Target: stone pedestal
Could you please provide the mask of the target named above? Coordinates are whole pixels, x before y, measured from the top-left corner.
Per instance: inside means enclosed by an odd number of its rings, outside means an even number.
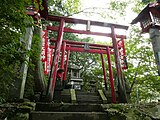
[[[150,36],[153,48],[155,58],[158,70],[158,74],[160,77],[160,33],[158,29],[159,28],[150,28],[149,31]]]

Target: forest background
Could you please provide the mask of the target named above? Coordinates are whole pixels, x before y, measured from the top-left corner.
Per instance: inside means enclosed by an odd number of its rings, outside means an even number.
[[[25,90],[25,96],[26,98],[34,94],[34,77],[33,73],[34,69],[34,61],[38,59],[39,54],[36,50],[39,38],[36,36],[33,37],[32,48],[30,51],[26,51],[24,44],[20,41],[20,37],[25,34],[26,21],[33,19],[25,14],[25,6],[31,4],[30,0],[6,0],[0,3],[0,56],[1,60],[0,65],[0,92],[0,100],[0,104],[6,101],[8,97],[9,93],[9,88],[14,85],[15,80],[19,79],[19,72],[21,64],[25,61],[24,54],[27,53],[30,57],[29,65],[29,69],[27,77],[27,82]],[[130,86],[131,94],[131,102],[150,102],[158,99],[160,90],[160,77],[158,76],[157,69],[154,58],[153,54],[152,47],[149,37],[145,37],[140,34],[140,29],[138,25],[133,25],[129,27],[127,38],[125,41],[126,53],[127,51],[128,70],[124,71],[125,76],[127,81]],[[83,8],[82,2],[79,0],[49,0],[48,2],[49,9],[49,13],[53,15],[70,16],[77,16],[81,14],[85,14],[87,16],[99,16],[99,18],[104,20],[108,22],[116,23],[120,23],[119,19],[123,20],[127,19],[131,21],[130,16],[127,16],[127,10],[129,9],[134,14],[138,14],[148,3],[156,1],[150,0],[127,0],[123,1],[115,0],[111,0],[105,4],[107,4],[106,8],[97,7]],[[89,89],[88,83],[91,78],[97,80],[97,87],[102,89],[103,76],[101,66],[101,61],[99,56],[85,53],[71,53],[71,59],[72,63],[80,67],[82,72],[81,75],[85,83],[85,89]],[[83,37],[72,34],[66,34],[63,39],[68,39],[85,42],[105,44],[109,44],[111,43],[100,41],[102,42],[95,41],[94,38],[88,37]],[[55,35],[50,33],[50,37]]]

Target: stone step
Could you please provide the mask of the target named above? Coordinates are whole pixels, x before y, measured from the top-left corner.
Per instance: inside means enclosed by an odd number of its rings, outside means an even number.
[[[34,110],[39,111],[46,111],[61,112],[100,112],[104,111],[101,105],[91,104],[90,105],[86,104],[81,105],[77,104],[70,104],[54,103],[36,103],[36,109]]]
[[[70,89],[63,89],[65,90],[61,91],[61,95],[70,95]]]
[[[80,91],[76,91],[76,94],[79,95],[96,95],[94,96],[98,95],[98,92],[92,92]]]
[[[77,100],[89,100],[87,101],[92,100],[101,100],[100,96],[87,95],[79,95],[77,94],[76,98],[77,96]]]
[[[98,104],[102,103],[102,101],[99,94],[97,93],[99,92],[88,92],[76,91],[77,103],[87,103]]]
[[[70,103],[71,102],[71,98],[70,91],[69,89],[65,89],[62,91],[55,91],[54,94],[54,102],[61,102]]]
[[[85,100],[81,99],[83,100],[77,100],[77,103],[82,104],[102,104],[103,103],[102,100]]]
[[[33,111],[35,112],[31,112],[30,115],[30,120],[107,120],[108,115],[106,114],[108,113],[100,112],[45,112]]]

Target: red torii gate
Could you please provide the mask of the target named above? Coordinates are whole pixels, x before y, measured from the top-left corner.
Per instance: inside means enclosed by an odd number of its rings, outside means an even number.
[[[117,78],[118,78],[119,96],[120,102],[127,102],[127,99],[125,86],[124,77],[122,73],[122,69],[127,69],[127,65],[125,63],[126,59],[126,55],[124,45],[124,40],[127,36],[115,34],[115,28],[127,30],[128,26],[102,22],[71,18],[48,15],[47,0],[42,0],[42,5],[45,9],[40,10],[40,1],[38,0],[32,0],[33,4],[33,6],[29,7],[27,7],[27,14],[32,16],[37,23],[41,18],[42,17],[48,20],[52,21],[59,22],[59,26],[47,26],[47,29],[43,31],[44,33],[43,37],[44,41],[44,46],[41,48],[43,49],[42,60],[45,64],[45,69],[44,73],[47,74],[48,72],[48,66],[51,65],[51,66],[47,91],[47,95],[48,101],[52,101],[56,80],[58,68],[58,63],[60,59],[60,52],[62,52],[62,55],[60,69],[64,69],[63,80],[65,80],[66,79],[67,69],[69,57],[71,51],[84,52],[94,53],[102,55],[101,56],[102,62],[102,66],[104,77],[104,81],[106,85],[106,73],[104,63],[104,59],[103,54],[107,54],[108,61],[108,65],[110,81],[112,96],[112,102],[115,103],[116,101],[116,97],[114,87],[113,77],[113,73],[111,63],[110,54],[114,54]],[[104,36],[112,38],[112,46],[109,46],[94,44],[87,43],[89,48],[90,49],[85,49],[83,48],[86,43],[76,42],[63,40],[63,34],[64,32],[73,33],[84,34],[93,35]],[[88,27],[87,28],[86,30],[77,30],[69,28],[64,27],[65,23],[80,24],[84,24]],[[56,31],[58,32],[57,39],[52,39],[49,41],[54,42],[57,44],[54,46],[49,46],[48,43],[48,37],[47,39],[48,34],[48,30]],[[90,26],[92,25],[93,26],[106,27],[111,29],[111,33],[94,32],[90,31]],[[65,51],[67,51],[67,59],[65,67],[64,66],[64,61]],[[38,4],[38,9],[37,11],[35,5],[34,7],[34,2]],[[48,55],[51,56],[50,61],[48,61]],[[52,48],[49,53],[49,48]],[[117,41],[117,38],[121,40]],[[53,53],[53,49],[54,51],[54,55],[52,55]],[[74,46],[74,45],[78,45],[79,46]]]
[[[60,69],[64,69],[63,80],[66,80],[66,77],[68,65],[69,56],[71,51],[81,52],[85,52],[99,54],[101,55],[102,62],[102,66],[104,77],[104,81],[106,85],[106,72],[104,64],[104,59],[103,54],[107,54],[108,62],[109,75],[111,88],[112,98],[112,102],[116,104],[116,98],[114,82],[113,73],[111,63],[111,54],[114,54],[116,69],[119,87],[119,98],[122,99],[120,102],[127,102],[126,90],[125,88],[124,77],[122,73],[122,69],[127,69],[127,67],[125,63],[126,57],[126,55],[124,45],[124,39],[127,37],[123,35],[119,35],[115,34],[115,28],[127,30],[129,26],[125,26],[121,25],[102,22],[93,21],[63,17],[47,15],[47,19],[51,21],[59,22],[59,26],[47,26],[47,30],[44,30],[44,36],[43,36],[45,40],[45,57],[42,62],[48,62],[47,58],[48,58],[47,48],[51,48],[51,53],[50,51],[51,58],[50,63],[47,63],[46,64],[45,68],[50,64],[51,66],[47,91],[47,97],[49,101],[52,101],[54,92],[57,75],[58,67],[58,63],[60,59],[60,52],[62,52],[61,55],[61,62]],[[85,34],[102,36],[111,37],[113,45],[111,46],[95,44],[76,42],[68,40],[63,40],[63,33],[65,32],[72,33]],[[46,37],[48,29],[49,30],[58,32],[57,39],[50,39],[50,42],[54,42],[56,46],[47,46],[48,44],[47,45],[48,38]],[[111,29],[111,33],[93,32],[91,32],[89,28],[90,28],[91,24],[93,26],[108,27]],[[86,30],[77,30],[69,28],[64,27],[65,23],[80,24],[84,24],[88,27],[87,28]],[[64,61],[65,51],[67,51],[67,58],[65,68],[64,65]],[[85,49],[84,47],[87,44],[87,45],[89,49]],[[52,54],[54,48],[54,54],[52,59]],[[118,37],[120,40],[116,41]],[[47,71],[44,72],[47,73]]]

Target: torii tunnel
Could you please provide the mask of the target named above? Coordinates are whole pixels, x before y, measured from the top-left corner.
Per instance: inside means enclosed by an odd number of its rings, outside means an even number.
[[[48,10],[47,4],[48,0],[42,0],[42,3],[38,0],[32,0],[33,4],[34,5],[26,8],[27,12],[27,14],[33,17],[36,23],[37,24],[41,24],[40,22],[41,18],[43,18],[48,21],[57,22],[58,22],[59,26],[45,26],[46,29],[43,30],[43,34],[42,39],[43,37],[42,55],[41,53],[42,58],[42,62],[44,62],[44,74],[48,74],[49,76],[48,85],[46,95],[48,101],[52,101],[54,93],[58,70],[61,69],[64,71],[61,73],[61,77],[65,82],[67,73],[69,59],[70,55],[70,52],[86,52],[96,54],[100,54],[102,62],[102,67],[104,78],[104,83],[105,85],[107,81],[107,77],[108,77],[110,81],[110,85],[112,96],[112,102],[115,103],[118,101],[121,102],[127,102],[127,99],[125,83],[123,72],[124,69],[127,69],[126,58],[126,54],[124,44],[124,40],[127,36],[123,35],[116,34],[116,29],[123,30],[127,30],[128,26],[121,25],[103,22],[88,20],[79,19],[64,17],[49,15]],[[111,46],[96,44],[78,42],[70,40],[64,40],[63,37],[63,33],[68,33],[85,34],[89,35],[102,36],[111,38],[112,45]],[[69,24],[67,23],[75,24],[79,24],[86,25],[86,30],[81,30],[73,29],[65,27],[65,24]],[[91,26],[96,26],[100,27],[98,29],[104,28],[108,28],[110,29],[110,33],[107,32],[109,31],[99,32],[94,32],[90,30]],[[48,31],[52,31],[57,32],[57,38],[54,38],[48,39]],[[116,100],[116,93],[115,89],[117,86],[114,86],[114,81],[118,80],[116,81],[118,81],[118,100]],[[113,77],[112,62],[116,63],[115,64],[116,72],[116,78]],[[109,76],[106,76],[107,71],[106,70],[105,62],[108,62],[108,66]],[[34,3],[38,3],[38,10],[36,10]],[[114,61],[111,61],[111,56],[113,55],[114,57]],[[106,54],[107,56],[107,61],[106,61],[105,61],[104,56]],[[56,43],[52,46],[50,43],[52,42]],[[41,9],[40,4],[42,4],[43,9]],[[66,58],[65,60],[65,56],[67,56]],[[60,62],[60,67],[59,65]]]
[[[48,101],[52,101],[54,93],[57,76],[58,70],[61,69],[64,71],[61,74],[61,76],[62,80],[66,80],[67,71],[69,62],[70,52],[85,52],[89,53],[98,54],[101,56],[102,63],[102,67],[104,79],[104,84],[110,84],[112,98],[112,102],[115,103],[117,102],[116,98],[116,94],[114,82],[113,72],[112,67],[112,62],[116,63],[115,64],[116,72],[118,83],[118,93],[119,93],[118,97],[121,101],[119,102],[127,102],[127,99],[126,90],[123,72],[124,69],[127,69],[126,60],[126,54],[124,44],[124,39],[127,37],[124,35],[119,35],[115,33],[115,29],[127,30],[128,26],[121,25],[102,22],[87,20],[56,16],[48,15],[47,18],[48,21],[57,22],[59,23],[59,26],[46,26],[46,28],[43,32],[43,39],[44,43],[42,49],[42,53],[43,59],[42,57],[42,62],[44,62],[44,68],[45,68],[44,72],[45,74],[49,74],[49,80],[47,90],[47,97]],[[70,33],[83,34],[101,36],[108,37],[112,39],[112,45],[110,46],[105,45],[88,43],[72,41],[73,40],[64,40],[63,37],[63,33]],[[64,25],[68,23],[75,24],[79,24],[86,25],[86,30],[81,30],[73,29],[65,27],[66,26]],[[90,28],[92,27],[90,26],[96,26],[104,28],[109,28],[111,32],[110,33],[100,32],[92,32]],[[49,34],[48,31],[52,31],[57,32],[57,38],[52,38],[48,39],[47,35]],[[109,76],[106,75],[107,71],[106,70],[105,62],[106,62],[108,66]],[[114,55],[114,61],[111,61],[111,55]],[[104,60],[104,55],[107,55],[107,61]],[[107,83],[107,76],[109,79],[110,83]],[[48,44],[50,43],[56,43],[54,44]]]

